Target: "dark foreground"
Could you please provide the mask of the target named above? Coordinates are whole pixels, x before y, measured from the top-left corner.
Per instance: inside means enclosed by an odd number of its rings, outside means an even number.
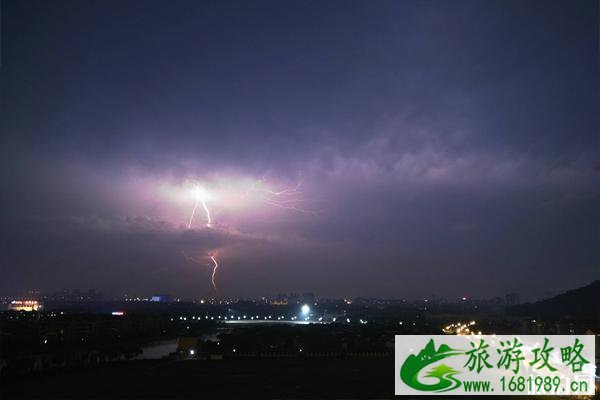
[[[184,361],[164,360],[151,360],[124,362],[76,371],[64,371],[20,378],[5,378],[0,383],[0,399],[175,399],[260,398],[264,399],[281,398],[332,398],[339,399],[376,398],[394,398],[393,357],[380,358],[369,358],[321,359],[317,358],[263,359],[228,359],[217,361],[188,360]],[[437,399],[462,399],[455,396],[438,396]],[[473,399],[483,399],[488,396],[478,396]],[[496,400],[507,397],[491,396]]]
[[[393,383],[393,358],[333,359],[299,359],[233,359],[217,361],[176,361],[160,360],[127,362],[79,371],[69,371],[19,378],[3,379],[0,388],[1,398],[54,399],[108,399],[237,398],[255,397],[270,398],[392,398],[394,390]]]
[[[188,399],[254,398],[271,399],[291,398],[308,399],[322,398],[337,399],[394,399],[393,357],[355,358],[300,358],[257,359],[241,358],[210,361],[196,360],[149,360],[114,363],[98,367],[79,370],[66,370],[20,377],[4,377],[0,382],[0,399]],[[437,396],[437,399],[515,399],[508,396]],[[568,398],[552,396],[528,396],[532,400]],[[598,396],[581,396],[572,399],[590,400]]]

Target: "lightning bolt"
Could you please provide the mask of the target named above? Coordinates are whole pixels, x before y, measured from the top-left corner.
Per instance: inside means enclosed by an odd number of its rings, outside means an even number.
[[[294,194],[298,192],[300,187],[303,181],[299,181],[296,185],[295,187],[281,190],[279,191],[267,190],[266,192],[274,196],[278,196],[285,195]],[[264,181],[264,178],[261,180]]]
[[[202,187],[197,184],[194,189],[194,193],[195,201],[194,205],[187,227],[190,230],[195,216],[195,214],[199,204],[202,204],[204,210],[206,215],[206,227],[211,228],[212,224],[211,214],[206,201],[209,196],[208,192]]]
[[[207,199],[212,197],[210,193],[207,190],[201,186],[196,184],[193,190],[193,194],[195,198],[195,202],[187,226],[188,229],[191,229],[195,215],[199,205],[201,204],[205,212],[206,216],[206,227],[211,229],[212,225],[212,220],[210,211],[207,204]],[[216,273],[219,266],[218,262],[216,258],[218,254],[208,255],[213,264],[213,268],[211,278],[212,285],[216,292],[217,289],[215,279],[216,277]],[[185,258],[195,262],[197,261],[192,258],[188,257],[184,254]]]
[[[210,256],[210,258],[212,261],[214,265],[212,274],[211,279],[212,285],[216,292],[217,290],[217,289],[215,281],[216,272],[219,266],[219,265],[215,257],[216,256]]]
[[[216,279],[216,274],[219,264],[217,258],[218,254],[216,252],[212,255],[208,255],[212,263],[211,282],[213,287],[217,292]],[[187,262],[188,261],[197,264],[204,265],[205,267],[206,263],[204,259],[204,261],[195,257],[189,255],[182,251],[181,253]]]
[[[309,214],[315,214],[315,211],[303,207],[301,206],[309,201],[297,196],[301,195],[300,189],[302,182],[300,181],[293,187],[276,191],[268,188],[260,187],[266,180],[264,176],[258,181],[253,183],[250,188],[246,191],[246,195],[250,192],[254,192],[259,194],[261,200],[266,204],[276,207],[297,212]]]
[[[303,181],[299,181],[295,186],[278,190],[274,190],[266,185],[265,175],[258,180],[253,182],[242,195],[242,198],[246,198],[252,193],[256,194],[256,198],[265,204],[279,208],[307,214],[316,214],[316,211],[303,207],[309,200],[302,198],[301,187]],[[191,230],[199,206],[202,205],[206,216],[206,228],[212,228],[212,218],[207,202],[215,197],[203,187],[198,184],[194,184],[192,193],[195,199],[194,204],[187,226]],[[215,291],[217,291],[216,276],[219,265],[217,251],[207,255],[213,263],[212,267],[211,282]],[[194,259],[183,255],[192,262],[198,262]]]
[[[197,199],[196,201],[192,211],[189,221],[187,225],[187,228],[190,229],[195,215],[196,210],[198,206],[199,202]]]
[[[206,221],[206,226],[210,228],[212,224],[211,216],[210,212],[208,208],[205,200],[201,200],[201,202],[205,211],[207,220]]]

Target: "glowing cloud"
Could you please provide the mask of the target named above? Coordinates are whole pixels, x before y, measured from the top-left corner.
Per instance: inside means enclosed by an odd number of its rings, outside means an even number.
[[[302,206],[309,202],[303,198],[300,190],[302,181],[290,187],[276,189],[268,185],[264,176],[258,180],[235,177],[212,179],[208,178],[203,180],[202,184],[196,180],[186,182],[181,186],[175,185],[167,186],[163,185],[163,190],[174,203],[183,204],[186,198],[193,201],[193,206],[186,225],[188,230],[194,229],[194,221],[197,217],[198,208],[201,204],[205,214],[205,228],[221,230],[236,230],[229,224],[220,222],[215,228],[214,220],[213,207],[230,216],[250,212],[262,218],[262,214],[255,211],[265,205],[301,213],[314,213],[316,212]],[[217,291],[216,276],[219,267],[218,252],[207,253],[212,263],[211,281],[213,288]],[[186,256],[186,260],[197,261]]]

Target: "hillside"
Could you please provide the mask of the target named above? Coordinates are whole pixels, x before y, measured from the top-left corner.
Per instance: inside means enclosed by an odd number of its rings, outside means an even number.
[[[568,291],[564,293],[548,299],[532,303],[527,303],[509,307],[506,314],[523,316],[526,315],[543,317],[548,318],[560,318],[568,316],[587,317],[596,318],[600,319],[600,280],[596,280],[589,285]]]

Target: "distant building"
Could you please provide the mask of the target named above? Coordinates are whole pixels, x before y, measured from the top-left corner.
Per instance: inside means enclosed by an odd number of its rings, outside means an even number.
[[[302,296],[302,302],[305,304],[314,304],[315,301],[315,297],[314,293],[304,293]]]
[[[151,297],[150,301],[155,302],[160,302],[162,303],[171,302],[171,297],[170,295],[162,294],[156,294]]]
[[[35,300],[14,300],[9,303],[8,309],[14,311],[38,311],[43,307],[42,303]]]
[[[45,293],[42,297],[44,301],[51,302],[69,302],[73,303],[102,301],[104,298],[102,294],[94,289],[90,289],[86,291],[81,291],[76,289],[72,290],[63,289],[63,290],[57,292],[51,293]]]
[[[290,294],[288,297],[288,304],[299,304],[301,299],[300,295],[297,293],[290,293]]]
[[[517,293],[509,293],[505,295],[506,300],[506,304],[507,306],[511,306],[515,305],[520,304],[520,295]]]
[[[273,305],[288,305],[288,298],[287,294],[283,293],[279,293],[271,303]]]

